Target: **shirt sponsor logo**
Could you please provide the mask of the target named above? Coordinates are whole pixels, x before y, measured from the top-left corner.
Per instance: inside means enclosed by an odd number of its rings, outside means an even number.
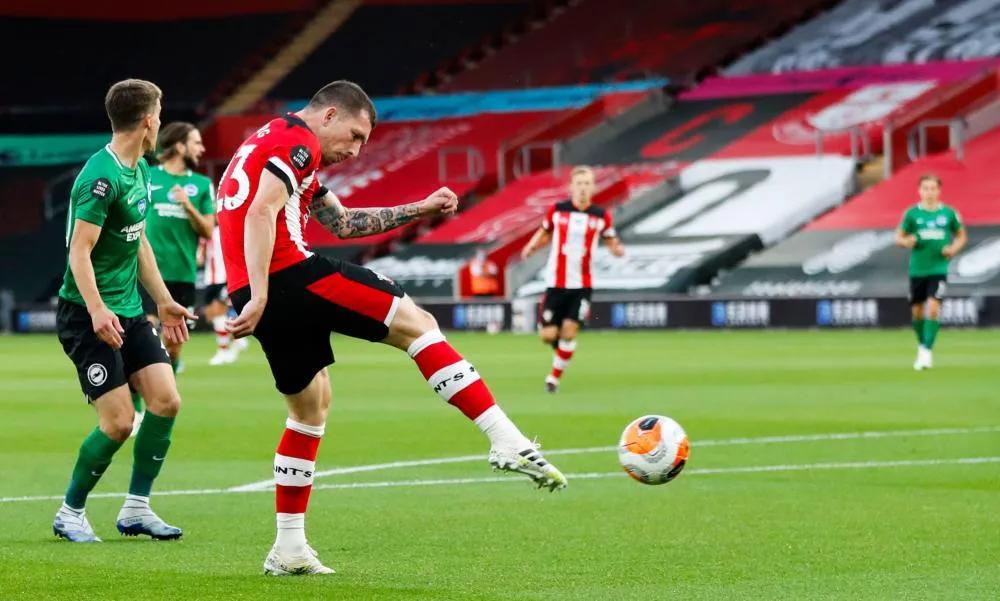
[[[836,300],[824,300],[818,301],[816,307],[817,325],[822,326],[876,326],[879,322],[878,302],[874,299],[840,299]]]
[[[133,242],[138,240],[146,222],[140,222],[121,228],[119,231],[124,234],[127,242]]]
[[[653,327],[666,327],[668,322],[668,307],[666,302],[630,302],[626,303],[614,303],[611,308],[611,324],[612,328]]]
[[[711,308],[711,317],[712,325],[716,327],[758,327],[770,325],[770,306],[769,301],[729,301],[727,302],[713,302]]]

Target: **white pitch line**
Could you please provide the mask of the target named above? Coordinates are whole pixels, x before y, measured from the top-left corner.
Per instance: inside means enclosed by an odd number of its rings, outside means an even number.
[[[1000,456],[945,459],[908,460],[774,465],[692,469],[685,470],[682,476],[692,476],[826,470],[849,470],[962,465],[979,465],[1000,463]],[[388,481],[324,484],[314,485],[312,490],[334,490],[413,487],[494,483],[527,483],[524,479],[511,475],[490,477]],[[156,492],[156,496],[199,496],[270,492],[265,490],[201,489]],[[566,474],[569,481],[625,477],[624,471]],[[6,503],[62,500],[64,495],[0,497],[0,503]],[[89,498],[123,498],[125,493],[101,493],[91,494]]]
[[[831,433],[775,436],[748,438],[738,438],[692,441],[690,445],[697,448],[704,447],[792,443],[803,442],[885,438],[913,436],[964,435],[983,433],[1000,432],[1000,426],[988,426],[972,428],[944,428],[930,429]],[[485,457],[481,454],[429,459],[401,461],[334,468],[315,472],[314,478],[387,470],[391,469],[441,465],[483,461]],[[616,450],[615,446],[545,450],[545,455],[552,456],[612,452]],[[273,489],[273,478],[238,486],[228,489],[236,492]]]

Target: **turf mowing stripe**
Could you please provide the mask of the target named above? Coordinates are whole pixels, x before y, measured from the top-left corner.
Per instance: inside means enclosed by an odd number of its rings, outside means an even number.
[[[723,439],[692,441],[691,446],[698,447],[793,443],[800,442],[890,438],[895,437],[918,436],[961,435],[1000,432],[1000,426],[989,426],[970,428],[946,428],[911,430],[852,432]],[[392,462],[335,468],[315,472],[315,478],[386,470],[391,469],[441,465],[459,463],[485,461],[485,454]],[[612,452],[616,450],[615,446],[545,450],[544,454],[549,456]],[[273,478],[231,488],[234,492],[251,491],[261,489],[268,490],[273,487]]]
[[[718,468],[689,469],[684,472],[685,476],[761,473],[823,470],[847,470],[962,465],[979,465],[1000,463],[1000,456],[947,459],[936,459],[803,464],[788,464]],[[509,482],[525,483],[524,479],[511,475],[490,477],[391,481],[326,484],[313,485],[313,490],[333,490],[458,485]],[[266,489],[200,489],[156,492],[156,496],[192,496],[270,492]],[[622,471],[567,474],[569,481],[623,477],[627,475]],[[0,497],[0,503],[6,503],[62,500],[64,495]],[[89,498],[123,498],[125,493],[101,493],[91,494]]]

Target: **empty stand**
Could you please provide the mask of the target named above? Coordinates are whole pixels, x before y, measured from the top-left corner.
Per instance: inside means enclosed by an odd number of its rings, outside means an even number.
[[[1000,2],[993,0],[951,0],[947,1],[901,0],[890,2],[879,0],[848,0],[833,10],[793,30],[786,35],[742,58],[725,70],[728,75],[771,72],[776,73],[815,70],[854,65],[869,65],[915,63],[946,60],[965,60],[996,56],[1000,50],[995,42],[995,30],[1000,21]]]
[[[0,89],[0,105],[101,106],[108,87],[116,81],[130,77],[144,78],[155,82],[164,90],[164,107],[197,105],[227,71],[245,55],[255,50],[277,25],[291,16],[287,13],[265,15],[245,15],[163,22],[133,22],[89,21],[84,24],[74,20],[23,18],[0,18],[0,55],[5,56],[4,81]],[[46,41],[31,45],[32,60],[25,62],[9,59],[25,52],[24,40]]]
[[[498,0],[497,2],[433,4],[429,3],[363,5],[331,36],[272,90],[269,97],[281,99],[308,98],[323,84],[336,79],[347,79],[358,82],[372,95],[391,95],[402,84],[412,81],[415,73],[434,69],[445,60],[459,53],[463,47],[499,29],[505,23],[526,10],[526,2],[514,0]],[[360,48],[369,48],[377,43],[378,52],[367,51],[361,52]]]
[[[543,27],[530,31],[519,41],[506,47],[439,88],[443,91],[475,90],[496,87],[528,87],[643,78],[656,74],[684,81],[700,69],[713,67],[781,25],[794,22],[812,10],[829,3],[822,0],[795,2],[772,0],[743,4],[722,0],[708,0],[697,2],[665,2],[661,0],[619,0],[612,6],[602,0],[582,0]]]
[[[1000,172],[996,169],[1000,161],[1000,129],[996,129],[971,142],[966,149],[966,156],[961,162],[951,153],[930,157],[911,164],[898,171],[893,177],[875,186],[808,226],[809,230],[868,228],[896,228],[905,209],[918,201],[917,184],[920,175],[929,172],[938,174],[943,181],[942,201],[958,209],[967,225],[1000,225]]]
[[[524,112],[520,113],[488,113],[467,117],[427,122],[392,122],[381,125],[376,129],[369,146],[363,149],[358,159],[334,166],[321,173],[322,181],[349,207],[389,206],[421,200],[441,185],[448,185],[461,197],[477,188],[486,180],[496,181],[496,156],[502,140],[510,134],[549,116],[551,112]],[[406,232],[399,230],[361,240],[338,240],[315,223],[309,223],[309,241],[316,246],[363,246],[369,249],[392,240]]]

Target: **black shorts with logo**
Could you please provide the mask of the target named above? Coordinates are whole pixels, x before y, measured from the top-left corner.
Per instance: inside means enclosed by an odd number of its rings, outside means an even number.
[[[540,321],[543,326],[561,325],[565,319],[573,320],[582,325],[589,319],[591,303],[592,289],[588,288],[575,289],[557,288],[547,288],[541,306]]]
[[[150,365],[171,362],[156,331],[144,315],[129,318],[118,316],[125,333],[121,335],[124,345],[119,349],[114,349],[94,334],[92,321],[86,307],[60,298],[57,307],[57,333],[65,353],[75,364],[82,390],[88,402],[92,402],[110,391],[127,383],[132,374]]]
[[[371,270],[335,259],[315,255],[307,259],[270,275],[268,301],[254,334],[260,342],[268,361],[278,390],[284,394],[300,393],[320,370],[334,362],[330,338],[333,332],[373,342],[382,341],[388,334],[389,326],[405,293],[396,283]],[[235,309],[239,314],[250,300],[250,286],[245,286],[229,294]]]
[[[910,304],[921,304],[925,302],[930,298],[940,300],[944,298],[946,287],[946,275],[930,275],[932,276],[910,277]]]
[[[165,284],[174,301],[193,311],[196,298],[196,290],[194,282],[188,282],[166,281]],[[142,286],[139,286],[140,294],[142,298],[144,312],[148,315],[158,315],[157,307],[155,302],[152,298]]]

